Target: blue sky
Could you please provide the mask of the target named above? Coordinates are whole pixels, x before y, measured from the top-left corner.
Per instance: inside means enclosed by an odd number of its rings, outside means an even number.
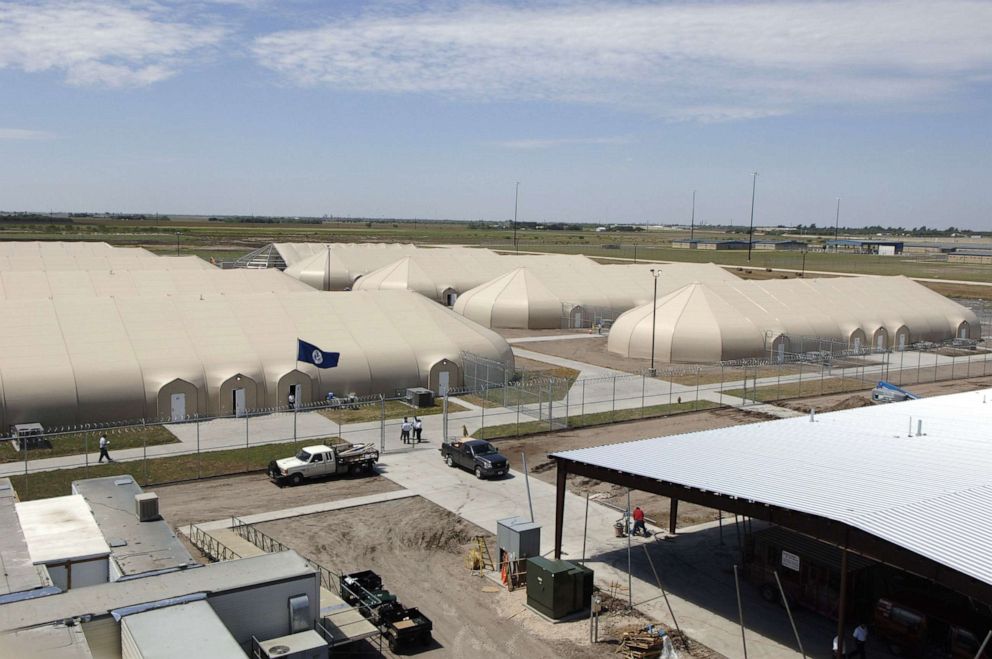
[[[758,171],[755,224],[832,223],[837,196],[843,225],[956,226],[992,230],[992,2],[967,0],[859,2],[465,2],[305,2],[301,0],[141,0],[0,2],[0,209],[506,219],[512,216],[514,183],[520,181],[520,220],[688,222],[692,190],[697,190],[697,221],[745,223],[749,214],[752,171]]]

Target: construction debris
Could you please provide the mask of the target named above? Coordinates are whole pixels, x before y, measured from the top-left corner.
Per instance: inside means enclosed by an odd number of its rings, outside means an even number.
[[[660,626],[649,625],[636,631],[630,631],[623,633],[620,644],[616,652],[629,659],[678,659],[678,656],[666,631]]]

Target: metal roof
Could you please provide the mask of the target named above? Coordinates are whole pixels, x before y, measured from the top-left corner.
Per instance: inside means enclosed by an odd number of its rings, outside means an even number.
[[[839,521],[983,582],[992,585],[992,531],[980,511],[992,509],[992,388],[970,392],[816,415],[815,421],[800,417],[556,453],[553,457]],[[922,421],[922,435],[917,435],[917,422]]]
[[[250,588],[255,585],[306,578],[316,579],[316,574],[311,566],[292,550],[209,564],[199,568],[148,576],[133,580],[112,582],[67,591],[56,595],[8,604],[0,608],[0,631],[19,629],[89,615],[96,617],[108,615],[111,610],[200,593],[214,594]]]
[[[0,536],[0,604],[14,594],[51,587],[52,583],[44,567],[34,565],[17,515],[15,511],[16,496],[9,479],[4,478],[0,480],[0,529],[4,529]]]
[[[139,522],[135,510],[135,496],[142,493],[142,488],[128,475],[76,481],[72,482],[72,491],[82,496],[90,507],[95,520],[110,548],[111,556],[123,577],[127,577],[160,570],[187,568],[197,564],[180,540],[164,520]]]
[[[166,659],[197,656],[218,659],[245,658],[245,653],[215,611],[206,601],[201,600],[128,615],[122,618],[122,644],[124,648],[133,652],[132,656],[139,656],[143,659]]]

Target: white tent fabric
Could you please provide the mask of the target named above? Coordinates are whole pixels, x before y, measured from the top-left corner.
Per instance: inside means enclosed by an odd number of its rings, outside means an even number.
[[[652,301],[655,279],[650,270],[661,271],[658,281],[659,296],[695,281],[719,282],[739,280],[724,268],[711,264],[669,264],[601,265],[585,258],[571,261],[554,258],[532,257],[525,267],[493,279],[462,294],[455,303],[453,310],[487,327],[527,329],[543,329],[587,325],[594,316],[613,318],[634,307]]]
[[[979,338],[980,324],[974,312],[909,279],[900,277],[849,277],[690,284],[657,300],[654,340],[656,358],[662,361],[707,363],[740,358],[775,358],[775,354],[799,349],[801,337],[822,337],[847,343],[850,348],[898,349],[917,341],[941,341],[953,338]],[[622,314],[611,327],[607,348],[612,352],[627,357],[649,357],[651,352],[653,306],[650,302]]]
[[[328,293],[305,291],[237,295],[84,297],[69,296],[0,300],[0,314],[15,321],[0,325],[0,427],[29,422],[56,425],[138,418],[153,419],[170,418],[172,396],[182,396],[184,415],[233,414],[239,389],[247,410],[285,405],[291,384],[300,384],[299,403],[322,399],[326,392],[365,395],[415,386],[437,387],[441,372],[448,372],[452,386],[461,382],[461,354],[468,351],[512,366],[512,352],[503,338],[416,294],[404,292]],[[338,368],[322,369],[296,362],[297,338],[342,354]]]
[[[287,263],[286,274],[295,278],[318,290],[349,290],[358,278],[375,269],[395,262],[416,252],[419,248],[412,245],[398,244],[292,244],[292,251],[287,245],[277,244]],[[287,257],[293,258],[293,251],[301,255],[291,262]],[[306,250],[303,246],[310,246],[311,254],[303,254]]]
[[[44,297],[67,297],[195,295],[205,293],[228,294],[243,294],[259,292],[287,292],[312,290],[304,284],[276,270],[247,270],[243,269],[223,270],[211,268],[205,270],[195,269],[163,270],[142,269],[132,270],[115,268],[111,270],[93,270],[5,271],[0,268],[0,299],[20,299]]]

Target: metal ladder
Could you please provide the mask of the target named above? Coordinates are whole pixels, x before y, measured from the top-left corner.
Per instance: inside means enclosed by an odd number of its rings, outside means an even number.
[[[485,536],[477,535],[475,538],[477,547],[481,561],[481,566],[479,569],[479,575],[483,576],[486,570],[495,570],[495,565],[492,559]]]

